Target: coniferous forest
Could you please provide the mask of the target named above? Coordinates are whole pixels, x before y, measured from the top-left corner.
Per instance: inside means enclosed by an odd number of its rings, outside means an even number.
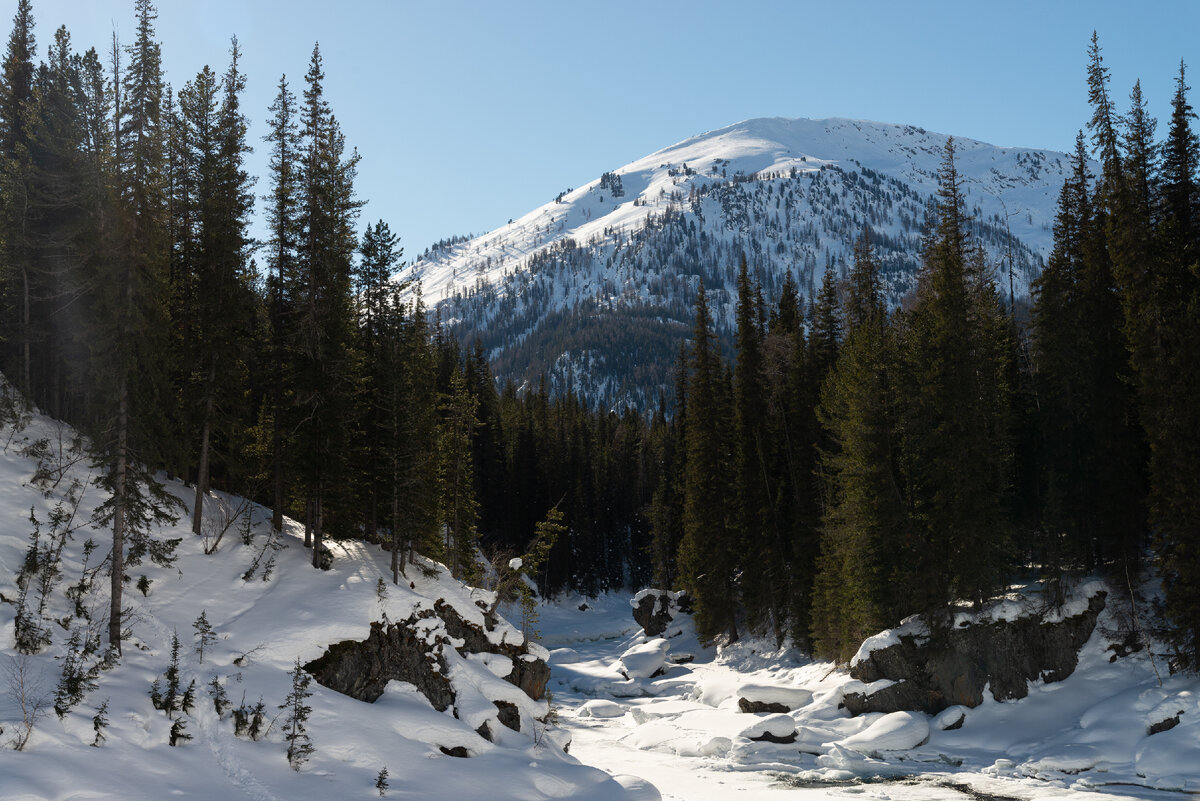
[[[914,613],[945,629],[956,603],[983,604],[1015,581],[1042,580],[1051,606],[1078,577],[1100,572],[1133,593],[1152,570],[1163,580],[1162,602],[1150,617],[1175,647],[1179,667],[1200,668],[1200,151],[1183,63],[1162,139],[1136,84],[1125,106],[1114,94],[1095,36],[1088,53],[1086,90],[1092,109],[1059,200],[1053,251],[1026,304],[1003,296],[971,228],[952,141],[946,143],[938,196],[928,210],[919,285],[896,309],[886,305],[873,245],[864,232],[843,281],[830,269],[814,299],[804,302],[792,271],[768,299],[744,257],[739,266],[736,354],[728,359],[717,339],[701,285],[691,334],[680,342],[675,379],[653,408],[594,411],[585,399],[535,386],[497,386],[481,344],[455,342],[413,288],[392,283],[403,253],[386,220],[362,223],[355,182],[359,161],[323,91],[326,65],[317,46],[300,83],[281,78],[270,109],[247,109],[236,39],[220,73],[206,68],[178,87],[166,84],[151,0],[136,0],[134,41],[83,51],[61,27],[50,42],[34,42],[32,0],[18,0],[0,80],[0,368],[6,378],[5,423],[32,405],[84,432],[107,501],[95,522],[111,533],[109,644],[119,652],[127,569],[145,559],[170,564],[175,543],[156,538],[158,522],[190,516],[199,535],[210,488],[246,496],[303,524],[314,568],[329,567],[328,539],[362,538],[390,549],[394,582],[413,552],[435,557],[468,581],[480,577],[479,550],[497,560],[545,549],[537,524],[560,514],[564,527],[537,570],[543,594],[599,592],[649,584],[689,590],[702,637],[734,639],[747,632],[793,642],[823,657],[847,660],[865,637]],[[194,486],[194,502],[185,509],[158,483],[164,473]],[[270,152],[269,174],[249,176],[244,159],[251,148]],[[265,142],[248,140],[248,115],[264,115],[270,126]],[[270,233],[263,242],[249,234],[256,212]]]

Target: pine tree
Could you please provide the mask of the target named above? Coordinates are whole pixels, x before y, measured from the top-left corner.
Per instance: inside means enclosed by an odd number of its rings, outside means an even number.
[[[907,524],[896,474],[896,458],[892,448],[894,436],[893,347],[881,291],[878,266],[865,235],[856,245],[848,299],[847,334],[834,368],[824,385],[819,413],[822,426],[828,431],[832,447],[822,454],[822,474],[826,483],[826,508],[822,524],[820,552],[813,596],[812,635],[815,654],[840,661],[848,660],[866,636],[894,622],[903,606],[902,595],[893,582],[894,554],[902,549]]]
[[[99,261],[95,300],[90,309],[93,385],[98,414],[92,437],[99,477],[95,480],[109,495],[92,518],[98,526],[112,526],[113,542],[110,570],[109,648],[114,654],[120,654],[124,568],[147,555],[158,564],[170,564],[176,540],[161,542],[152,538],[152,528],[176,520],[177,501],[155,480],[151,466],[158,461],[157,451],[168,443],[160,413],[163,401],[166,271],[163,131],[161,125],[162,81],[159,45],[153,40],[155,12],[150,0],[137,0],[137,39],[129,48],[131,67],[120,79],[122,102],[117,106],[116,175],[121,207],[114,233],[116,247]]]
[[[27,235],[30,210],[21,200],[27,198],[32,169],[30,157],[32,108],[34,91],[34,22],[30,0],[19,0],[3,64],[3,74],[0,78],[0,190],[0,244],[4,265],[0,270],[0,343],[17,342],[16,351],[3,361],[17,378],[16,384],[28,402],[31,397],[32,347],[32,297],[35,289],[32,285],[32,245]]]
[[[683,485],[683,532],[678,558],[681,582],[692,596],[698,633],[706,642],[725,634],[731,642],[738,638],[736,619],[737,591],[735,578],[738,566],[734,540],[728,525],[734,503],[727,480],[732,467],[728,433],[729,410],[727,386],[702,282],[697,295],[694,333],[689,355],[686,388],[687,399],[684,443],[686,458]]]
[[[1191,121],[1196,117],[1188,100],[1185,70],[1181,63],[1167,140],[1163,149],[1159,227],[1157,233],[1158,255],[1152,291],[1154,319],[1147,333],[1154,337],[1134,347],[1134,364],[1138,371],[1142,418],[1150,445],[1151,515],[1156,531],[1159,562],[1164,575],[1165,609],[1175,627],[1171,634],[1181,664],[1194,670],[1200,667],[1200,573],[1194,556],[1200,547],[1200,414],[1200,294],[1200,193],[1196,187],[1200,145]]]
[[[767,413],[762,344],[764,333],[744,254],[738,273],[737,334],[737,359],[734,388],[734,405],[736,440],[736,516],[734,521],[743,543],[740,549],[746,563],[758,565],[758,569],[747,571],[743,579],[743,601],[748,617],[747,623],[752,630],[763,631],[770,626],[778,642],[782,640],[786,616],[787,568],[785,545],[773,514],[772,498],[774,490],[767,466]]]
[[[324,567],[325,549],[323,542],[327,521],[349,515],[355,500],[350,491],[355,408],[361,384],[361,366],[355,340],[356,330],[352,296],[352,264],[358,241],[353,225],[362,203],[355,198],[353,184],[359,155],[346,156],[344,136],[324,97],[322,61],[318,47],[314,47],[306,82],[301,118],[302,138],[302,172],[296,301],[297,309],[292,338],[292,352],[296,458],[294,463],[311,510],[314,567]]]
[[[251,179],[245,169],[247,121],[239,106],[246,79],[239,68],[240,50],[235,37],[230,48],[230,66],[220,82],[207,66],[180,93],[181,114],[188,129],[188,160],[194,176],[194,213],[197,245],[194,263],[187,265],[195,288],[192,308],[188,310],[195,328],[193,351],[184,355],[191,365],[192,389],[185,393],[198,399],[199,442],[192,526],[193,533],[201,535],[204,499],[209,488],[213,434],[226,431],[234,425],[248,345],[254,324],[253,279],[248,263],[251,244],[248,231],[249,216],[252,204]]]
[[[1009,482],[1008,466],[1011,455],[1009,424],[1007,318],[966,233],[966,214],[953,141],[948,140],[939,177],[937,225],[925,253],[916,303],[903,319],[898,397],[902,404],[897,419],[902,494],[913,533],[908,549],[898,557],[913,610],[924,612],[935,628],[944,625],[950,601],[961,597],[979,605],[995,592],[1004,573],[1008,530],[1005,500]]]
[[[272,528],[281,532],[285,503],[284,449],[284,404],[285,382],[291,382],[287,364],[288,338],[291,327],[293,293],[299,289],[297,271],[300,230],[299,211],[301,192],[300,143],[296,119],[296,99],[283,75],[280,80],[277,94],[270,108],[272,116],[268,123],[270,130],[265,139],[271,146],[269,165],[271,180],[271,193],[262,199],[267,201],[266,216],[270,238],[267,244],[267,260],[270,271],[267,280],[271,334],[271,374],[270,389]]]
[[[477,535],[478,503],[475,496],[472,435],[478,424],[477,413],[478,402],[469,390],[463,372],[455,371],[451,378],[451,392],[443,398],[441,432],[439,436],[440,473],[440,518],[445,537],[444,548],[448,567],[453,575],[469,582],[476,570],[475,555]]]
[[[287,713],[283,726],[284,737],[288,744],[287,755],[289,764],[298,772],[316,750],[307,733],[306,723],[313,710],[305,701],[313,694],[307,689],[312,678],[304,671],[297,658],[294,668],[290,673],[292,683],[291,690],[284,703],[278,707]]]

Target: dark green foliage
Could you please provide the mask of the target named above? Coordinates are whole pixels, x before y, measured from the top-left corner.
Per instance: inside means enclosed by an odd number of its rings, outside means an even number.
[[[284,703],[278,707],[287,713],[283,726],[284,738],[288,741],[287,757],[292,768],[298,772],[315,750],[307,733],[306,723],[313,709],[304,702],[313,694],[307,689],[312,678],[303,670],[297,658],[294,668],[291,672],[292,688]],[[257,739],[251,729],[251,738]]]
[[[966,232],[966,212],[951,139],[940,174],[936,229],[928,246],[915,304],[900,320],[897,430],[899,478],[910,534],[900,557],[899,573],[913,611],[925,612],[934,624],[944,624],[949,603],[960,597],[978,604],[993,596],[1006,574],[1006,559],[1011,559],[1006,498],[1009,489],[1011,448],[1008,327],[999,299]]]
[[[90,745],[94,747],[101,747],[105,740],[104,729],[107,728],[109,722],[107,717],[109,699],[105,699],[97,709],[93,716],[92,721],[94,732],[94,739]]]
[[[388,770],[385,765],[379,772],[374,785],[381,797],[385,796],[386,792],[389,788],[388,776],[389,776]]]
[[[732,641],[738,638],[736,573],[738,568],[736,532],[729,524],[735,513],[735,501],[729,481],[733,468],[730,438],[729,382],[717,348],[703,286],[698,293],[695,327],[688,360],[683,519],[683,536],[679,549],[680,579],[693,597],[697,630],[703,640],[723,635]]]
[[[216,634],[211,625],[207,619],[206,610],[202,610],[201,614],[193,623],[196,643],[194,649],[200,664],[203,664],[205,650],[210,648],[216,641]]]
[[[97,688],[101,665],[97,657],[100,643],[98,635],[88,630],[73,629],[67,643],[66,653],[63,659],[59,682],[56,687],[54,708],[59,718],[65,717],[73,707],[79,703],[91,692]]]
[[[897,360],[879,285],[879,268],[864,237],[856,249],[848,302],[848,331],[834,368],[824,384],[820,409],[821,424],[829,434],[831,447],[821,455],[822,471],[827,489],[817,576],[813,597],[812,632],[814,653],[841,661],[849,660],[864,638],[895,621],[903,606],[901,593],[893,582],[894,554],[903,548],[907,522],[896,476],[894,374]]]
[[[208,685],[209,691],[209,695],[213,702],[215,711],[219,718],[223,719],[229,712],[232,706],[231,702],[228,697],[225,690],[218,677],[214,675]]]
[[[169,745],[175,747],[180,745],[189,740],[193,739],[192,735],[186,732],[186,721],[182,716],[173,721],[169,734]]]

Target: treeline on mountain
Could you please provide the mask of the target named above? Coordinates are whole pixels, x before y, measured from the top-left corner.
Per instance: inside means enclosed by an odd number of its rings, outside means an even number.
[[[127,569],[145,558],[169,565],[176,542],[159,540],[157,524],[189,513],[197,536],[216,514],[210,488],[254,498],[272,510],[275,532],[287,514],[303,524],[314,567],[330,565],[326,538],[359,538],[389,548],[396,582],[413,552],[434,556],[467,581],[481,579],[480,548],[498,566],[531,551],[542,593],[592,593],[649,583],[690,589],[704,638],[766,633],[841,660],[867,635],[914,613],[943,629],[956,602],[983,603],[1019,577],[1042,577],[1055,603],[1073,576],[1101,570],[1132,589],[1151,558],[1164,578],[1164,613],[1182,665],[1196,667],[1200,616],[1200,204],[1195,183],[1198,149],[1182,66],[1166,140],[1158,143],[1137,86],[1127,114],[1115,111],[1097,44],[1090,53],[1091,145],[1103,172],[1092,177],[1083,134],[1059,206],[1053,253],[1036,283],[1029,325],[997,285],[947,144],[936,207],[922,217],[923,259],[916,287],[898,306],[868,220],[850,265],[830,265],[802,304],[806,267],[708,238],[677,214],[615,252],[605,270],[662,256],[694,306],[667,314],[668,337],[647,305],[614,324],[587,304],[561,314],[566,364],[592,391],[547,370],[516,383],[493,378],[505,342],[531,358],[527,315],[550,296],[550,270],[530,271],[530,295],[507,294],[511,307],[492,322],[506,341],[476,340],[465,350],[441,319],[455,303],[429,314],[417,292],[392,282],[403,253],[385,221],[358,231],[357,163],[323,92],[323,59],[315,46],[299,92],[283,77],[268,115],[269,173],[260,184],[246,172],[247,121],[236,39],[222,74],[206,68],[175,90],[164,80],[151,0],[137,0],[135,41],[79,55],[64,27],[36,64],[31,0],[19,0],[0,79],[0,368],[12,386],[1,422],[19,423],[22,400],[74,425],[90,439],[89,455],[107,499],[93,522],[111,532],[109,643],[119,653]],[[594,378],[599,352],[610,372],[642,377],[644,356],[669,350],[671,390],[634,407],[595,409],[628,387]],[[184,478],[195,490],[187,509],[163,489],[160,472]],[[597,269],[586,249],[565,247],[555,258],[580,273]],[[689,271],[690,246],[708,241],[722,262]],[[267,242],[251,242],[248,224],[256,201],[267,223]],[[534,540],[541,521],[560,518],[564,527],[553,541]],[[887,192],[867,175],[853,184]]]
[[[825,270],[845,271],[842,247],[870,229],[889,305],[894,305],[914,288],[927,213],[926,199],[900,180],[850,162],[811,170],[749,175],[712,173],[706,181],[662,195],[643,227],[630,231],[610,229],[586,244],[567,238],[517,261],[497,280],[486,279],[501,263],[489,255],[462,269],[476,279],[465,288],[436,298],[453,334],[465,342],[478,337],[493,360],[497,377],[532,386],[544,372],[552,389],[569,386],[599,409],[631,404],[644,410],[653,407],[660,387],[671,382],[678,329],[690,326],[699,276],[710,294],[715,325],[723,350],[733,356],[737,265],[744,252],[769,304],[778,302],[785,273],[794,272],[803,297],[814,297]],[[993,255],[1008,254],[1002,284],[1007,292],[1010,265],[1020,290],[1040,271],[1040,258],[1024,243],[1009,234],[1007,220],[972,209],[966,227]],[[638,376],[630,375],[609,350],[606,361],[592,364],[587,372],[577,369],[581,351],[588,347],[579,329],[600,325],[612,331],[640,328]],[[1034,180],[1044,165],[1031,153],[1022,163]],[[696,172],[685,165],[676,171],[681,181]]]

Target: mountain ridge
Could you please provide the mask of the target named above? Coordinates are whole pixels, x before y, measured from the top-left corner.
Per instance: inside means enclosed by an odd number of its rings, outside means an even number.
[[[403,270],[396,279],[420,285],[423,296],[454,334],[465,340],[480,339],[500,378],[530,387],[544,375],[551,392],[573,391],[600,405],[632,404],[646,410],[668,382],[669,364],[687,330],[699,280],[710,290],[717,329],[726,335],[732,330],[734,273],[741,253],[745,253],[769,303],[775,301],[785,271],[792,271],[804,297],[812,297],[825,269],[844,270],[854,240],[869,227],[883,266],[889,302],[895,305],[915,284],[925,213],[934,194],[947,136],[916,126],[837,118],[816,120],[773,117],[750,119],[684,139],[572,189],[494,231],[431,250]],[[993,265],[1011,264],[1013,292],[1023,296],[1049,252],[1055,202],[1070,160],[1065,154],[1048,150],[997,146],[955,136],[957,164],[976,233]],[[619,333],[630,326],[640,332],[637,343]],[[1008,268],[1000,283],[1008,296]]]

